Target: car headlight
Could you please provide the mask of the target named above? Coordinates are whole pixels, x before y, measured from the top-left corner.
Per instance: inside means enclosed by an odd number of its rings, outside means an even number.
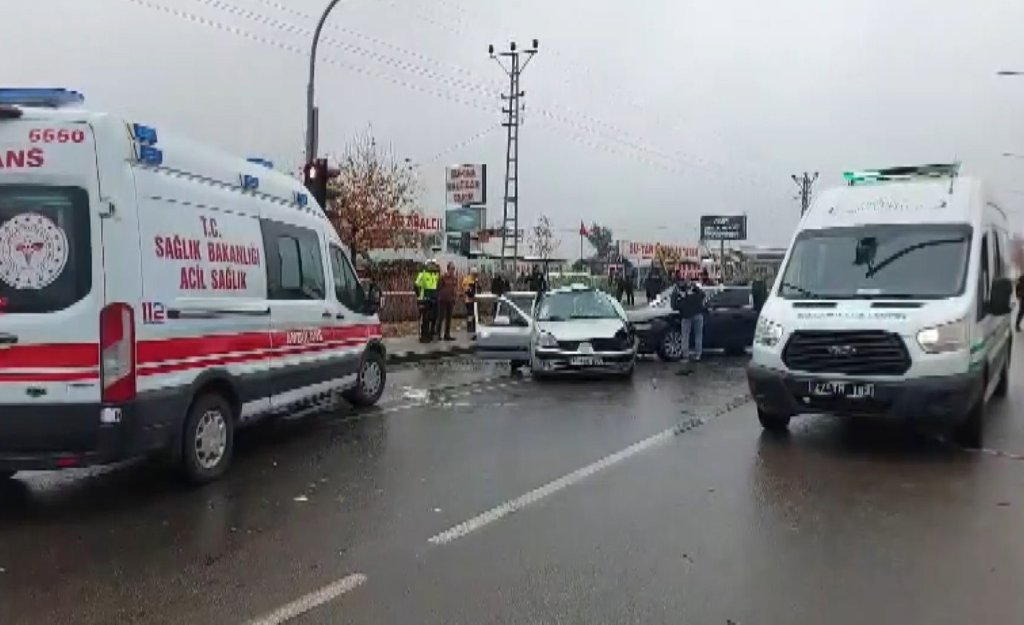
[[[548,332],[540,332],[537,337],[536,343],[538,347],[547,348],[558,348],[558,342],[552,334]]]
[[[758,318],[755,330],[754,343],[768,347],[772,347],[778,344],[781,340],[784,334],[784,329],[782,325],[762,316]]]
[[[967,347],[967,326],[963,319],[941,325],[922,329],[917,334],[916,339],[922,350],[928,353],[942,353],[958,351]]]

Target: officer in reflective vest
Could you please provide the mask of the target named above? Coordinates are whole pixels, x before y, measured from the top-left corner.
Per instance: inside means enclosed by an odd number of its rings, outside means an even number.
[[[425,343],[433,340],[438,306],[437,290],[440,273],[436,260],[431,259],[426,265],[416,276],[415,284],[420,315],[420,341]]]

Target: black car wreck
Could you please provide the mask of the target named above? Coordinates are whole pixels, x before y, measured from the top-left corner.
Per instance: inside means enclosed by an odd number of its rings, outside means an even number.
[[[708,311],[705,318],[703,338],[703,349],[721,350],[730,355],[742,355],[752,343],[757,319],[765,298],[765,285],[756,281],[753,285],[706,287],[705,291],[708,297]],[[680,315],[669,306],[671,288],[662,292],[646,307],[627,311],[627,317],[632,324],[640,342],[639,351],[644,354],[656,354],[662,361],[675,362],[682,357],[683,350]],[[691,347],[694,340],[690,337]]]

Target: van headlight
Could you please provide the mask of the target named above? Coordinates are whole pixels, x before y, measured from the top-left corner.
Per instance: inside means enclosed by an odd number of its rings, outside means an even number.
[[[548,332],[540,332],[537,337],[536,344],[538,347],[545,348],[558,348],[558,342],[552,334]]]
[[[967,347],[967,324],[961,319],[946,324],[922,329],[917,334],[916,338],[919,345],[925,352],[934,354],[959,351]]]
[[[784,334],[784,327],[781,325],[762,316],[758,318],[755,330],[754,343],[768,347],[772,347],[778,344],[781,340]]]

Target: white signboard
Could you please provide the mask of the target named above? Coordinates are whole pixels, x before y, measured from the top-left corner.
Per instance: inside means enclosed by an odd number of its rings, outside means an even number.
[[[486,203],[486,178],[487,168],[485,164],[463,164],[446,167],[446,181],[447,203],[451,205],[465,206],[472,205],[482,205]]]

